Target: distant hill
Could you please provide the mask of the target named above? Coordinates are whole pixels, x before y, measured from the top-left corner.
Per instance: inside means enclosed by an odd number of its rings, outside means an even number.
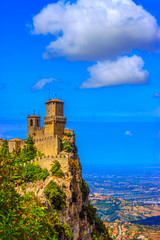
[[[158,217],[152,217],[137,221],[133,221],[132,223],[136,224],[149,225],[149,226],[156,225],[160,225],[160,216],[156,216]]]
[[[97,196],[93,195],[90,196],[91,202],[97,209],[97,211],[101,219],[106,222],[128,222],[141,223],[145,225],[155,225],[156,221],[159,225],[160,221],[160,207],[152,205],[147,205],[140,203],[136,203],[119,198],[111,197],[96,195]]]

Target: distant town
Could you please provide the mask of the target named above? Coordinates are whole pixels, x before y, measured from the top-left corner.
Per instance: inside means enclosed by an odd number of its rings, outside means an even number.
[[[139,239],[147,240],[149,239],[156,240],[160,240],[160,200],[159,177],[160,168],[144,168],[142,172],[140,169],[135,170],[131,169],[126,170],[122,169],[109,169],[103,172],[103,174],[96,173],[94,174],[85,174],[85,178],[89,184],[91,189],[90,198],[91,202],[97,210],[99,216],[105,223],[109,230],[110,236],[114,239],[120,240]]]

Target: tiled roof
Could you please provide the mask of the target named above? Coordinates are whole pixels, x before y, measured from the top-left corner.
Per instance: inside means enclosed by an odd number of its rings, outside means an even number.
[[[23,141],[21,139],[17,138],[14,139],[8,141],[12,142],[17,141]]]
[[[63,101],[59,100],[56,98],[52,100],[50,98],[46,103],[46,104],[50,102],[56,102],[65,103]]]

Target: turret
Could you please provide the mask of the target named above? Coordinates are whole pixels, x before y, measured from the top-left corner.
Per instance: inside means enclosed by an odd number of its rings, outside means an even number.
[[[63,106],[64,102],[59,100],[55,97],[56,98],[52,100],[50,99],[45,103],[46,105],[46,117],[58,116],[62,116],[63,118]]]
[[[27,119],[28,120],[27,123],[28,123],[27,126],[27,137],[30,136],[34,136],[36,135],[36,131],[40,128],[40,118],[41,118],[39,114],[38,116],[34,114],[30,116],[28,114]]]
[[[61,136],[64,134],[64,130],[66,121],[66,119],[67,118],[63,117],[63,106],[64,102],[59,100],[55,97],[56,98],[52,100],[50,99],[45,103],[46,105],[46,117],[44,118],[45,130],[45,135],[47,136],[51,136],[56,135]]]

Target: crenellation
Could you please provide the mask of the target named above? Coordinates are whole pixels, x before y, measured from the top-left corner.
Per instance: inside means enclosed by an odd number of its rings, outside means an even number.
[[[27,137],[32,136],[33,138],[34,143],[38,151],[42,152],[45,156],[54,156],[58,155],[61,150],[61,144],[62,146],[61,140],[65,134],[66,135],[69,131],[73,136],[74,134],[73,130],[65,129],[66,120],[68,120],[63,115],[63,104],[65,103],[59,100],[55,97],[55,99],[51,100],[51,99],[46,102],[46,117],[44,117],[44,127],[41,127],[41,117],[42,116],[33,114],[34,115],[28,115],[27,118]],[[13,151],[13,149],[17,149],[18,147],[22,148],[26,143],[24,142],[27,140],[24,140],[16,138],[17,139],[9,140],[8,142],[10,151]],[[0,141],[0,145],[1,145],[3,141],[1,138]]]

